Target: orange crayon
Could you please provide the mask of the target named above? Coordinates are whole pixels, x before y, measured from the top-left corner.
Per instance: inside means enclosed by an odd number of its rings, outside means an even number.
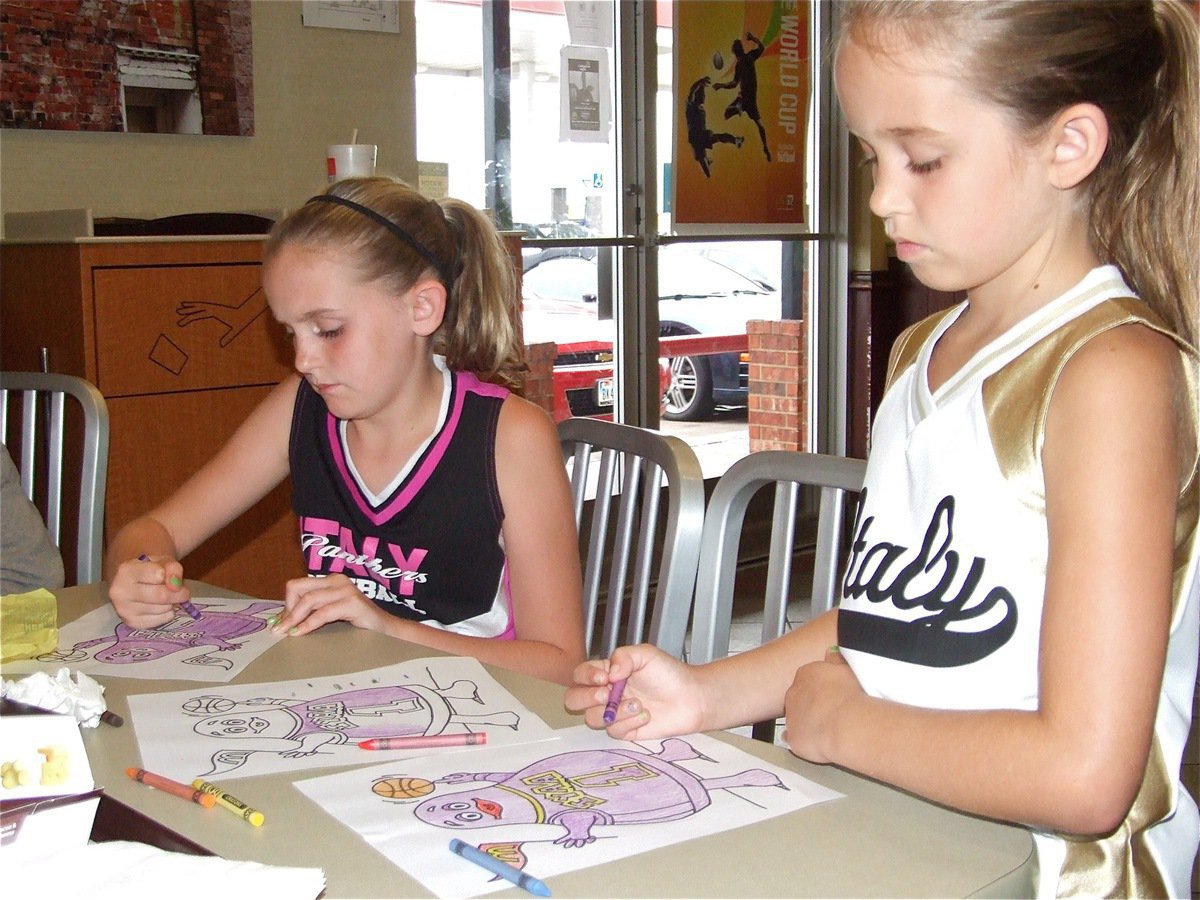
[[[139,768],[129,767],[125,772],[130,778],[162,791],[173,794],[183,799],[192,801],[206,808],[212,808],[216,802],[216,797],[203,791],[194,789],[183,784]]]

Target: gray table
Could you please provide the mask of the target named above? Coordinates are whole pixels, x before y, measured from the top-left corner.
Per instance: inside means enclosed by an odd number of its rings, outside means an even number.
[[[792,769],[847,796],[749,827],[697,839],[589,869],[551,877],[547,882],[555,897],[870,897],[1032,896],[1033,843],[1026,830],[957,813],[839,769],[800,762],[784,749],[722,732],[717,736],[773,764]],[[125,768],[140,762],[126,697],[130,694],[184,690],[196,685],[186,681],[103,678],[109,707],[127,718],[126,726],[83,730],[97,786],[122,805],[210,852],[228,858],[291,866],[320,866],[326,873],[328,898],[421,897],[429,892],[292,786],[293,776],[281,774],[236,780],[234,793],[266,814],[267,824],[260,829],[143,787],[125,776]],[[341,674],[438,654],[431,650],[337,623],[302,638],[279,642],[234,679],[234,683],[252,683]],[[495,678],[554,728],[580,723],[562,708],[562,687],[490,666]],[[58,591],[60,626],[107,601],[103,586],[85,586]],[[194,596],[239,596],[204,584],[191,583]],[[513,887],[500,896],[530,896]]]

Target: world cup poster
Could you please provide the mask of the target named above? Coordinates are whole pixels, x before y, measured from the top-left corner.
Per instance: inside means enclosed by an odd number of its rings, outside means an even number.
[[[744,232],[791,232],[805,229],[804,154],[809,103],[809,5],[807,0],[676,0],[673,6],[675,102],[671,208],[675,230],[681,233],[729,232],[731,225]]]

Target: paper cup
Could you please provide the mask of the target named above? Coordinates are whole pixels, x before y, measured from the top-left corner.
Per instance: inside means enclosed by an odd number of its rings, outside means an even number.
[[[349,177],[374,175],[377,153],[377,145],[369,144],[340,144],[327,146],[327,175],[330,183]]]

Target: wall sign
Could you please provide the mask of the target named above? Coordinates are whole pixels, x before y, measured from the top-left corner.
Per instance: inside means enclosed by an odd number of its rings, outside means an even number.
[[[670,206],[677,233],[731,232],[792,232],[805,230],[805,148],[809,99],[809,0],[714,0],[704,3],[678,2],[674,3],[674,77],[676,100]]]
[[[399,0],[304,0],[302,7],[302,22],[304,26],[399,33]]]

